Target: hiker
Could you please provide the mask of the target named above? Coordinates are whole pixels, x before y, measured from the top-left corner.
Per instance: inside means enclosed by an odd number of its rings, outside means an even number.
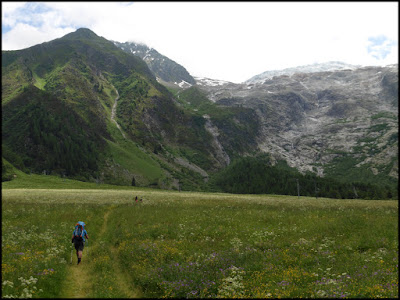
[[[81,221],[80,221],[76,224],[72,237],[72,243],[74,243],[78,260],[78,264],[81,262],[82,254],[84,246],[85,240],[86,242],[85,238],[89,239],[87,232],[85,228],[85,223]]]
[[[136,204],[138,201],[138,197],[136,195],[135,200]]]

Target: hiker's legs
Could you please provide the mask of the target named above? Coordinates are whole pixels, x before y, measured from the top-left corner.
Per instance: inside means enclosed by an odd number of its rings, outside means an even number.
[[[81,262],[82,254],[82,250],[78,250],[80,251],[77,251],[77,256],[78,260],[77,264],[79,264]]]
[[[78,260],[78,265],[81,262],[82,254],[84,246],[83,241],[77,241],[75,244],[77,258]]]

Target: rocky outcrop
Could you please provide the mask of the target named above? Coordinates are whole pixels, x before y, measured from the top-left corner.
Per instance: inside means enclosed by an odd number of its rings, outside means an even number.
[[[212,136],[213,138],[212,146],[216,157],[216,160],[220,162],[222,165],[222,167],[225,167],[230,164],[230,160],[229,156],[224,149],[218,138],[219,134],[220,134],[218,129],[211,121],[209,116],[204,114],[203,118],[206,119],[205,128]]]
[[[384,166],[391,168],[390,176],[398,177],[397,165],[398,161],[398,64],[385,67],[366,67],[354,69],[308,73],[297,73],[279,76],[248,84],[198,85],[199,89],[206,93],[208,98],[218,104],[226,106],[240,106],[250,108],[256,112],[261,124],[260,133],[257,140],[259,150],[271,153],[274,157],[285,159],[289,165],[303,171],[312,171],[322,175],[326,172],[325,167],[333,162],[333,160],[344,156],[350,157],[358,162],[357,167],[367,163],[375,174]]]

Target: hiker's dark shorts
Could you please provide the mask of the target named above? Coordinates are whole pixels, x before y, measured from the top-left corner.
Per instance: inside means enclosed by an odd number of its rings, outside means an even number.
[[[84,241],[82,240],[80,241],[76,239],[74,239],[74,245],[76,250],[79,251],[83,251],[84,245]]]

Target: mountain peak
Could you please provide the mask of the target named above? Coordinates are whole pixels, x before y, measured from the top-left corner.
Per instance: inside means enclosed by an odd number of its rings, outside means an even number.
[[[185,82],[191,85],[196,83],[195,79],[191,76],[185,68],[174,61],[165,56],[161,54],[156,50],[142,43],[133,42],[129,42],[121,43],[114,41],[114,45],[126,52],[141,58],[148,66],[155,76],[165,82],[180,86],[185,85]]]
[[[72,32],[64,36],[66,38],[79,39],[84,38],[88,39],[93,38],[98,38],[98,34],[97,36],[94,32],[87,28],[80,28],[73,32]]]

